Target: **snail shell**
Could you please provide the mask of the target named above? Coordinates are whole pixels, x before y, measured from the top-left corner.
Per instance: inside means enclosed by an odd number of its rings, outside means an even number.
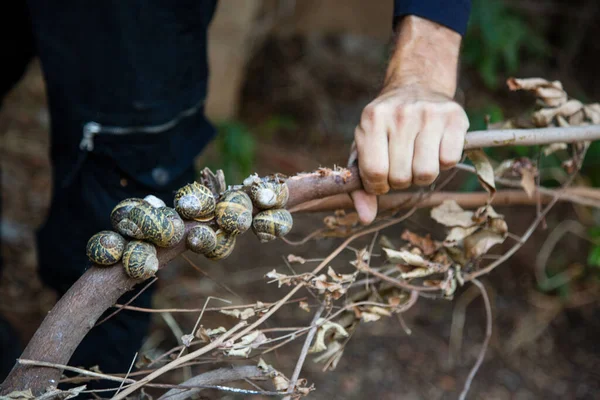
[[[201,224],[190,229],[186,239],[186,244],[187,248],[196,253],[202,254],[206,254],[212,252],[215,248],[217,244],[217,234],[209,225]]]
[[[155,275],[158,270],[159,261],[158,261],[156,249],[151,243],[135,240],[128,243],[124,251],[122,260],[125,271],[130,278],[145,280]]]
[[[146,202],[145,200],[138,198],[127,198],[118,203],[112,211],[110,217],[113,228],[122,235],[137,239],[143,239],[143,232],[135,225],[130,221],[129,216],[130,211],[135,207]]]
[[[235,246],[236,240],[236,235],[228,233],[220,228],[216,233],[216,244],[215,248],[211,251],[205,253],[206,258],[214,261],[224,259],[228,257],[232,253]]]
[[[291,214],[285,209],[272,209],[268,210],[262,211],[255,215],[252,226],[254,232],[262,243],[267,242],[286,235],[292,229],[293,221]]]
[[[166,207],[166,206],[165,202],[161,199],[153,195],[146,195],[148,196],[144,197],[144,200],[156,208]]]
[[[253,182],[249,190],[250,196],[255,206],[260,209],[284,208],[289,198],[289,190],[287,184],[284,182],[278,182],[257,180]]]
[[[192,182],[179,189],[176,193],[174,200],[174,205],[177,212],[185,219],[201,221],[207,221],[212,219],[215,209],[215,199],[209,188],[196,182]]]
[[[225,193],[217,204],[215,212],[216,217],[216,221],[220,228],[231,234],[238,234],[243,233],[249,229],[252,223],[252,202],[250,198],[245,192],[238,190],[233,190]]]
[[[127,242],[121,235],[115,232],[107,230],[103,230],[93,235],[89,240],[86,247],[86,253],[89,259],[96,264],[106,266],[115,264],[121,259]]]
[[[185,234],[185,223],[175,209],[168,207],[162,207],[157,210],[162,212],[166,217],[168,221],[172,224],[173,228],[173,234],[171,238],[166,242],[166,247],[171,247],[180,242]]]
[[[132,208],[129,214],[129,219],[136,230],[141,231],[141,239],[145,239],[150,241],[160,247],[167,247],[175,235],[175,228],[162,209],[155,208],[146,202]]]

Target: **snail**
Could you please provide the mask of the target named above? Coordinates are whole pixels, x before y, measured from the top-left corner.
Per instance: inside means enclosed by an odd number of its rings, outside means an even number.
[[[191,228],[186,238],[186,244],[187,248],[196,253],[202,254],[206,254],[214,250],[216,246],[217,242],[217,236],[214,230],[210,226],[203,224],[201,224],[192,228]]]
[[[216,233],[216,244],[215,248],[211,251],[205,253],[206,258],[214,261],[224,259],[228,257],[232,253],[235,246],[236,240],[236,235],[229,233],[219,228]]]
[[[167,241],[165,247],[170,247],[180,242],[185,234],[185,223],[175,209],[166,206],[158,209],[158,211],[162,212],[166,217],[169,222],[173,225],[173,234],[170,240]]]
[[[127,275],[132,278],[145,280],[155,275],[158,270],[159,261],[158,261],[156,249],[153,245],[147,242],[135,240],[128,243],[125,248],[122,259],[124,268]]]
[[[174,226],[162,209],[158,209],[145,202],[132,208],[129,214],[129,219],[131,223],[131,227],[136,239],[145,239],[161,247],[167,247],[171,242],[176,234]]]
[[[137,198],[130,198],[120,201],[112,211],[110,217],[113,228],[122,235],[137,239],[143,239],[143,233],[130,221],[129,216],[131,209],[138,205],[146,203],[145,200]]]
[[[201,221],[203,222],[212,219],[216,203],[213,195],[209,188],[196,182],[194,182],[184,186],[177,191],[174,200],[174,206],[176,210],[184,219]]]
[[[220,228],[231,234],[238,234],[243,233],[249,229],[252,223],[252,202],[249,196],[244,192],[240,190],[232,190],[225,193],[217,204],[215,209],[216,221]]]
[[[103,230],[93,235],[89,240],[86,247],[86,253],[89,259],[96,264],[104,266],[112,265],[118,262],[122,257],[127,241],[118,233],[108,230]]]
[[[156,208],[166,207],[166,206],[165,202],[161,199],[153,195],[146,195],[148,196],[144,197],[144,200]]]
[[[252,227],[254,232],[262,243],[267,242],[286,235],[292,229],[293,221],[291,214],[285,209],[271,209],[260,212],[254,216]]]
[[[260,209],[284,208],[289,198],[289,190],[287,184],[284,182],[266,181],[260,180],[255,180],[251,185],[249,189],[250,196],[255,206]]]

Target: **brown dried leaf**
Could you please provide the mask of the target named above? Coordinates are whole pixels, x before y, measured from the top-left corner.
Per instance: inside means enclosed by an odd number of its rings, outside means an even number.
[[[581,109],[569,117],[568,122],[571,126],[575,126],[580,125],[584,122],[585,116],[584,110],[582,109]]]
[[[307,261],[303,258],[302,257],[291,254],[290,253],[287,257],[287,261],[290,263],[296,263],[305,264],[306,262]]]
[[[520,183],[523,188],[527,194],[530,199],[536,190],[536,186],[534,174],[533,170],[527,169],[522,169],[521,171],[522,177]]]
[[[422,250],[424,255],[428,256],[432,254],[436,251],[438,247],[432,239],[430,234],[424,237],[405,229],[400,238],[408,242]]]
[[[253,349],[258,347],[269,339],[260,331],[256,330],[242,337],[239,343],[234,345],[227,353],[228,356],[237,356],[248,357]]]
[[[477,173],[477,177],[482,185],[489,193],[493,195],[496,191],[495,184],[494,171],[490,162],[486,154],[481,150],[470,150],[466,152],[467,157],[472,161]]]
[[[464,239],[465,255],[469,258],[477,258],[486,253],[495,245],[503,243],[505,239],[505,236],[501,235],[494,231],[486,229],[483,229]]]
[[[470,227],[474,225],[473,217],[474,213],[471,211],[464,211],[454,200],[448,199],[443,202],[439,206],[432,208],[430,215],[435,221],[443,225],[450,227],[458,226],[463,227]]]

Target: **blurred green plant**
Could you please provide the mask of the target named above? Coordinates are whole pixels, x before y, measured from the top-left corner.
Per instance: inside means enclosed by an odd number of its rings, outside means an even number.
[[[466,65],[475,68],[488,89],[494,90],[499,87],[499,74],[514,74],[519,66],[519,61],[524,51],[535,58],[549,55],[549,47],[542,33],[524,18],[505,4],[504,0],[473,0],[468,29],[463,42],[462,59]]]
[[[255,156],[255,139],[247,126],[241,122],[235,121],[226,121],[215,124],[218,131],[215,140],[215,148],[218,154],[213,154],[208,166],[213,170],[222,169],[225,176],[226,182],[239,183],[245,178],[253,172]]]

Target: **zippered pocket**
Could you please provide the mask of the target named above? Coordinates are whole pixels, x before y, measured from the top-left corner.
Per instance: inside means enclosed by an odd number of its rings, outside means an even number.
[[[132,127],[106,126],[94,121],[90,121],[84,124],[83,129],[83,136],[79,146],[81,150],[89,151],[93,151],[94,147],[94,139],[96,135],[100,134],[123,135],[137,133],[153,134],[166,132],[176,126],[184,118],[192,116],[197,113],[204,104],[206,100],[203,100],[190,108],[181,112],[174,118],[164,123],[156,125],[151,125]]]

